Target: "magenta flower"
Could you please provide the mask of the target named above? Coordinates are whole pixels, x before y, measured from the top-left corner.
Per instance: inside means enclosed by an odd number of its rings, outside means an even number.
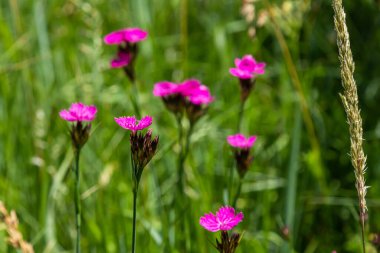
[[[166,81],[161,82],[154,84],[153,95],[159,97],[164,97],[176,94],[178,93],[178,85],[174,83]]]
[[[149,33],[139,28],[127,28],[121,30],[115,31],[109,34],[104,37],[104,42],[109,45],[114,44],[131,43],[135,43],[146,39]]]
[[[109,45],[113,45],[114,44],[118,45],[117,56],[111,60],[110,64],[112,68],[122,68],[129,79],[133,82],[135,82],[135,74],[134,63],[137,57],[138,53],[138,47],[137,42],[147,39],[148,33],[140,28],[127,28],[121,30],[115,31],[109,34],[104,37],[104,42]]]
[[[127,66],[131,61],[131,54],[128,52],[123,51],[119,51],[117,55],[117,58],[115,58],[112,60],[111,60],[110,64],[112,68],[119,68]]]
[[[235,148],[234,151],[235,159],[237,163],[237,171],[241,179],[242,178],[243,178],[248,170],[253,160],[253,158],[250,154],[250,149],[254,144],[257,138],[257,136],[251,136],[246,138],[244,135],[239,133],[235,135],[231,135],[227,137],[227,141],[231,146]]]
[[[152,123],[152,117],[150,116],[146,116],[139,120],[136,119],[135,116],[125,116],[121,117],[116,117],[114,118],[117,124],[121,126],[122,128],[130,130],[133,132],[140,131],[138,130],[143,130],[144,128],[149,127]]]
[[[206,105],[212,102],[214,99],[211,95],[211,94],[207,86],[203,85],[202,85],[200,81],[195,79],[188,79],[190,80],[186,80],[179,85],[177,91],[178,92],[183,96],[189,100],[191,104],[198,105]]]
[[[199,80],[193,79],[189,79],[184,81],[178,86],[178,92],[185,97],[190,96],[195,92],[197,92],[199,89],[201,85],[201,83]]]
[[[241,149],[248,149],[252,147],[255,142],[257,138],[257,136],[251,136],[247,138],[242,134],[238,133],[240,134],[232,135],[228,136],[227,138],[227,142],[233,147]]]
[[[189,96],[189,100],[192,104],[199,105],[206,105],[212,102],[213,102],[214,98],[211,94],[207,86],[203,85],[202,85],[197,88],[198,89],[193,89],[190,94]]]
[[[234,208],[227,206],[223,207],[222,207],[216,212],[216,216],[212,213],[205,214],[205,215],[200,218],[200,225],[204,227],[205,229],[210,231],[212,232],[216,232],[221,230],[224,231],[230,230],[243,220],[244,216],[242,212],[239,213],[235,215],[235,211]]]
[[[59,113],[60,117],[65,120],[70,122],[77,121],[81,122],[82,121],[90,121],[94,120],[95,117],[97,112],[97,108],[93,105],[88,106],[81,103],[73,103],[69,109],[70,110],[61,110]]]
[[[230,72],[232,75],[237,77],[241,79],[250,79],[254,77],[259,74],[264,74],[265,72],[265,68],[266,64],[263,62],[256,62],[256,60],[251,56],[253,55],[244,55],[242,59],[236,58],[235,61],[235,68],[230,68]]]

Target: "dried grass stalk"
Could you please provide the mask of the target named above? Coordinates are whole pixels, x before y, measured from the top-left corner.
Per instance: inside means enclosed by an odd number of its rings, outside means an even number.
[[[360,217],[363,243],[363,251],[365,252],[364,234],[365,222],[367,211],[365,196],[368,188],[365,184],[365,179],[364,175],[366,170],[366,157],[364,153],[362,144],[363,140],[362,117],[361,119],[358,99],[357,88],[353,75],[355,66],[350,46],[349,35],[346,24],[346,16],[342,4],[342,0],[333,0],[333,8],[335,13],[334,18],[335,27],[337,34],[337,43],[339,51],[339,57],[341,65],[341,71],[342,83],[344,90],[343,94],[340,94],[346,113],[349,126],[350,139],[351,143],[351,148],[350,155],[356,178],[356,188],[358,192]]]
[[[22,239],[24,238],[18,228],[18,226],[19,222],[16,214],[13,210],[9,213],[4,205],[0,200],[0,214],[1,222],[5,224],[7,232],[9,236],[8,239],[9,244],[16,249],[20,249],[22,253],[34,253],[34,251],[32,245]]]

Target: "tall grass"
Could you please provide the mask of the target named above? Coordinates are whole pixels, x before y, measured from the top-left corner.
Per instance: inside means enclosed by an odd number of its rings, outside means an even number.
[[[333,8],[335,13],[334,18],[334,22],[337,33],[337,41],[339,52],[339,57],[341,64],[341,71],[342,83],[344,90],[344,94],[340,94],[347,116],[347,119],[349,126],[351,149],[350,155],[355,174],[356,181],[355,185],[358,193],[359,205],[360,221],[362,237],[363,252],[366,252],[365,244],[366,240],[365,235],[365,223],[367,212],[366,195],[368,186],[365,183],[366,157],[363,148],[363,134],[362,119],[360,114],[359,103],[357,88],[353,74],[355,68],[350,43],[348,30],[346,24],[345,12],[344,11],[341,0],[335,0],[333,3]]]

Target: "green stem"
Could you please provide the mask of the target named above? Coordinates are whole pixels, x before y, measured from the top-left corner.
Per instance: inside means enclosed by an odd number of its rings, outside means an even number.
[[[239,134],[241,130],[241,126],[244,114],[244,110],[245,102],[247,100],[241,100],[239,108],[238,120],[237,127],[237,131]]]
[[[137,197],[137,193],[138,189],[136,186],[136,188],[133,192],[133,220],[132,237],[132,253],[135,253],[135,249],[136,233],[136,215]]]
[[[80,148],[76,148],[75,153],[75,192],[74,196],[75,206],[75,211],[76,231],[77,235],[76,236],[76,253],[80,253],[80,237],[81,219],[81,215],[80,196],[79,190],[80,186],[80,179],[79,166]]]
[[[182,163],[184,163],[189,152],[190,142],[190,138],[192,134],[194,126],[194,124],[190,124],[190,126],[188,132],[186,136],[185,145],[185,149],[183,155],[183,159]]]
[[[178,171],[177,169],[178,177],[178,185],[177,183],[179,194],[183,193],[183,177],[184,171],[183,173],[184,168],[183,163],[183,151],[184,149],[182,140],[183,136],[183,129],[181,119],[182,118],[180,114],[177,114],[176,117],[178,128],[178,140],[180,151],[179,149],[178,164]]]
[[[361,213],[360,215],[361,231],[362,239],[362,243],[363,253],[366,253],[365,240],[365,214]]]
[[[135,112],[136,116],[139,118],[141,118],[141,114],[139,104],[139,99],[138,95],[137,82],[135,81],[133,82],[132,83],[132,88],[131,92],[127,92],[130,94],[128,94]]]
[[[242,184],[242,179],[239,178],[239,181],[237,190],[234,197],[232,207],[236,208],[237,201],[240,196],[241,192]]]

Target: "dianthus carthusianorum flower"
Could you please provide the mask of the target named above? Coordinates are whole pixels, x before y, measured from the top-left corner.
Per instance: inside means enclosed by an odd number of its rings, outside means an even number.
[[[242,212],[235,214],[235,212],[234,208],[227,206],[223,206],[225,207],[222,207],[217,211],[215,215],[211,213],[206,214],[200,218],[200,225],[202,225],[205,229],[210,231],[212,232],[216,232],[222,230],[222,231],[226,231],[230,230],[243,220],[244,216]]]
[[[248,171],[249,167],[252,162],[253,158],[250,154],[250,149],[254,144],[258,136],[254,136],[246,137],[242,134],[238,133],[240,134],[232,135],[231,135],[227,137],[227,141],[234,149],[235,160],[236,160],[238,172],[240,178],[243,178],[247,171]]]
[[[73,146],[77,149],[79,149],[87,142],[91,128],[91,123],[85,125],[81,122],[91,122],[95,118],[97,112],[97,108],[93,105],[88,106],[81,103],[73,103],[68,110],[61,110],[59,113],[60,117],[65,120],[71,122],[76,122],[72,127],[71,131],[71,135]]]
[[[118,45],[117,57],[111,60],[110,64],[112,68],[123,68],[126,74],[133,83],[135,79],[134,62],[138,53],[138,48],[137,43],[146,39],[149,33],[139,28],[124,28],[126,29],[119,30],[112,32],[104,37],[104,42],[109,45]]]
[[[239,245],[241,239],[241,235],[237,233],[233,233],[230,237],[227,232],[232,229],[237,225],[243,220],[244,216],[242,212],[235,214],[234,208],[227,206],[219,208],[215,215],[211,213],[206,214],[200,218],[200,225],[204,227],[207,230],[213,232],[221,231],[221,237],[220,242],[217,238],[215,248],[221,253],[234,253]]]
[[[232,147],[242,149],[247,149],[251,148],[254,144],[257,138],[257,136],[251,136],[247,138],[242,134],[238,133],[240,134],[232,135],[231,135],[227,137],[227,141]]]
[[[252,55],[246,55],[241,58],[243,59],[236,58],[235,61],[235,68],[230,68],[230,73],[235,76],[241,79],[250,79],[254,77],[259,74],[264,74],[265,72],[265,68],[266,64],[263,62],[256,62]]]
[[[239,78],[241,90],[241,98],[244,102],[249,95],[252,88],[253,88],[257,75],[265,74],[265,69],[266,63],[262,62],[257,62],[252,55],[244,55],[241,59],[237,58],[235,60],[235,67],[230,69],[230,74],[234,76]]]
[[[117,124],[119,124],[122,128],[127,129],[131,131],[130,137],[131,151],[132,174],[133,186],[133,217],[132,240],[132,253],[135,253],[136,227],[136,207],[137,195],[140,181],[143,171],[145,167],[153,157],[155,155],[159,140],[158,136],[152,138],[152,131],[150,128],[145,134],[140,131],[148,127],[152,124],[152,117],[148,116],[143,117],[141,120],[137,120],[134,116],[128,116],[122,117],[114,118]]]
[[[154,96],[161,97],[166,107],[173,113],[181,115],[183,112],[185,110],[189,119],[191,123],[195,123],[200,117],[204,115],[207,110],[207,106],[215,99],[211,94],[207,86],[203,85],[199,80],[194,79],[190,79],[178,84],[166,81],[160,82],[155,84],[153,91]]]
[[[141,177],[144,168],[152,158],[155,154],[159,139],[158,136],[152,139],[152,130],[150,129],[144,134],[140,131],[148,127],[152,124],[152,117],[148,116],[143,117],[141,120],[137,120],[134,116],[126,116],[122,117],[114,118],[116,123],[123,128],[131,131],[130,139],[132,158],[133,171],[135,187],[137,187]]]
[[[75,193],[74,198],[75,210],[76,234],[75,253],[81,253],[80,242],[80,233],[81,223],[80,219],[81,215],[80,200],[80,181],[79,158],[81,149],[88,140],[91,128],[91,123],[87,123],[86,125],[83,125],[83,122],[91,122],[95,117],[97,112],[97,108],[92,105],[88,106],[81,103],[73,103],[68,110],[61,110],[59,113],[60,117],[65,120],[71,122],[75,122],[72,126],[71,132],[71,136],[74,149],[75,163],[74,162],[75,182]]]
[[[123,29],[112,32],[104,37],[104,41],[105,43],[110,45],[114,44],[118,45],[124,43],[136,43],[140,41],[144,40],[147,38],[148,34],[147,32],[139,28],[126,28],[124,29]]]
[[[115,117],[115,119],[116,123],[120,125],[122,128],[130,130],[134,132],[139,130],[143,130],[144,128],[149,127],[152,123],[152,117],[148,116],[143,117],[141,120],[137,120],[135,116],[124,116],[122,117]]]
[[[59,113],[60,117],[65,120],[70,122],[77,121],[79,122],[84,121],[91,121],[94,119],[97,112],[97,108],[93,105],[88,106],[81,103],[73,103],[69,109],[67,110],[61,110]]]

